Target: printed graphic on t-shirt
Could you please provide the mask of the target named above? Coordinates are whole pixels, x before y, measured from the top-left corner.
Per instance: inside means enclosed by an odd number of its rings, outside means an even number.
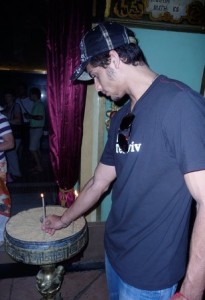
[[[130,144],[129,142],[128,150],[127,152],[123,152],[118,143],[117,141],[116,144],[116,153],[119,154],[133,153],[140,152],[141,146],[143,144],[139,143],[135,143],[133,140]]]

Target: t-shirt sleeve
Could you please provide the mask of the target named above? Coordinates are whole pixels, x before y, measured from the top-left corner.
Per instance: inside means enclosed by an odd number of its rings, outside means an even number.
[[[203,97],[196,93],[192,91],[185,92],[179,92],[174,98],[164,118],[163,123],[163,131],[166,143],[167,150],[169,151],[171,156],[176,160],[182,173],[185,174],[190,172],[197,171],[205,169],[205,101]]]
[[[114,157],[116,141],[116,137],[114,124],[113,119],[116,117],[114,116],[112,120],[111,118],[111,122],[110,127],[108,131],[108,137],[103,153],[101,157],[100,162],[106,165],[114,166],[115,165],[114,161]]]

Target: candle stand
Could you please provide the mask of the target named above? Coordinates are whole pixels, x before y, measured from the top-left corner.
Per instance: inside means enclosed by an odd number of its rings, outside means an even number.
[[[25,232],[25,227],[19,230],[16,230],[16,226],[24,226],[21,224],[26,224],[20,219],[25,218],[27,212],[31,217],[32,209],[39,220],[38,209],[34,208],[20,213],[11,218],[7,223],[5,234],[5,251],[15,260],[26,264],[39,265],[40,269],[36,277],[36,287],[42,297],[41,300],[63,300],[60,291],[65,271],[63,266],[57,263],[67,260],[76,255],[84,248],[88,240],[88,231],[85,219],[82,217],[72,223],[71,225],[64,229],[58,231],[58,238],[55,237],[52,241],[52,236],[48,238],[49,240],[44,239],[38,240],[35,237],[42,234],[40,227],[36,228],[34,226],[34,231],[37,230],[37,235],[35,232],[33,239],[31,231],[29,241]],[[59,208],[56,206],[51,208],[56,212]],[[65,209],[60,206],[60,210]],[[49,206],[48,209],[48,214],[49,212]],[[39,213],[40,215],[40,208]]]

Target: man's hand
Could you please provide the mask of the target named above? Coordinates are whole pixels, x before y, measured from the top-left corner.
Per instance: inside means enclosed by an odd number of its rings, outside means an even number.
[[[42,224],[41,229],[42,227],[42,230],[51,235],[52,235],[56,232],[55,231],[66,227],[64,223],[61,220],[61,216],[53,215],[48,215],[50,216],[46,217]]]
[[[179,292],[177,293],[176,293],[172,296],[170,300],[188,300],[184,295]]]

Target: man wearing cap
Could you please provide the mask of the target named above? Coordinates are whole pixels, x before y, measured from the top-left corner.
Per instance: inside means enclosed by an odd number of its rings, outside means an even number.
[[[108,136],[108,140],[101,158],[93,176],[83,189],[75,202],[62,216],[48,216],[41,228],[52,235],[56,230],[68,226],[74,220],[83,214],[96,204],[101,196],[113,182],[112,205],[105,227],[105,259],[107,280],[110,300],[144,300],[151,299],[158,300],[179,299],[198,300],[202,299],[205,287],[205,128],[205,103],[203,97],[181,82],[157,74],[149,68],[145,58],[132,31],[120,24],[104,22],[91,30],[82,38],[80,45],[81,55],[81,61],[70,80],[94,80],[96,90],[115,101],[121,99],[124,95],[128,95],[130,100],[113,116]],[[190,221],[192,198],[196,204],[196,215],[190,242]]]

